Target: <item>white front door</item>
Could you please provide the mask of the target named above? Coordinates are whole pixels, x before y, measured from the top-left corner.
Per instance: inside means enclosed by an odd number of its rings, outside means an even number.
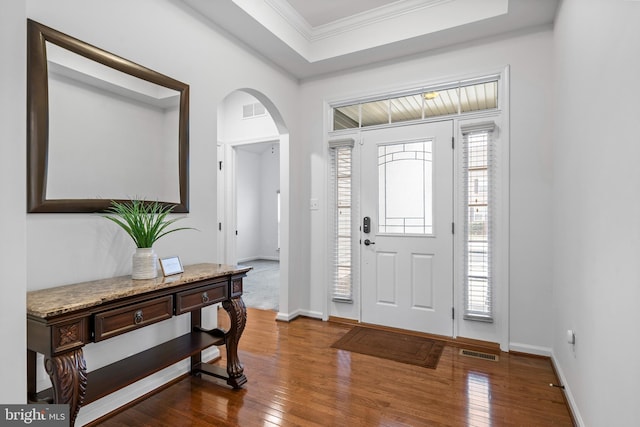
[[[360,191],[361,195],[362,230],[361,237],[361,260],[362,322],[449,336],[453,334],[452,308],[453,304],[453,158],[452,139],[453,125],[451,121],[411,125],[362,132]],[[364,217],[369,217],[369,231],[364,228]]]

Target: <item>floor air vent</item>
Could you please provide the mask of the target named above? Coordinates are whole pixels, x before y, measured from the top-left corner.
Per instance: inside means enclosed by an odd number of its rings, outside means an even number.
[[[487,360],[492,361],[499,361],[499,357],[498,355],[481,352],[464,349],[460,349],[459,354],[463,356],[471,357],[479,359]]]

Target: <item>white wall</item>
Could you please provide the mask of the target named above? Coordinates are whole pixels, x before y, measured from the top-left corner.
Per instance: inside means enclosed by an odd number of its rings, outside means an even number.
[[[277,192],[279,188],[279,145],[275,142],[269,143],[251,144],[247,146],[239,146],[235,149],[236,157],[237,227],[238,232],[236,253],[238,262],[243,262],[256,259],[279,259],[278,244],[277,199]],[[253,151],[257,148],[245,148],[258,146],[260,151]]]
[[[92,199],[98,197],[118,199],[137,198],[170,202],[179,202],[177,137],[178,133],[178,108],[171,108],[172,115],[163,108],[59,74],[50,74],[48,90],[49,98],[49,138],[47,184],[47,198],[54,199],[81,198]],[[114,121],[122,125],[114,128]]]
[[[327,226],[326,185],[327,180],[325,128],[318,118],[323,116],[323,102],[347,98],[378,91],[403,87],[464,75],[497,71],[510,64],[511,169],[510,222],[510,344],[513,348],[549,354],[551,350],[551,254],[549,250],[551,239],[551,131],[552,33],[548,28],[537,32],[470,44],[399,62],[386,64],[370,69],[303,83],[300,109],[305,112],[301,128],[306,130],[302,138],[309,141],[308,157],[311,162],[311,197],[321,200],[319,211],[311,211],[310,287],[302,289],[300,300],[310,313],[321,313],[326,303],[327,270],[326,249]]]
[[[236,148],[236,180],[237,210],[236,227],[238,234],[236,240],[236,255],[239,263],[254,259],[258,256],[260,249],[261,183],[261,169],[260,154]]]
[[[92,3],[70,0],[58,2],[54,5],[47,1],[31,0],[27,3],[29,17],[136,62],[190,84],[190,176],[191,212],[181,224],[198,228],[199,232],[175,233],[158,242],[156,250],[161,255],[178,254],[186,264],[216,259],[215,185],[216,108],[224,96],[240,87],[257,87],[276,103],[285,117],[291,116],[294,95],[297,89],[296,83],[218,34],[175,2],[138,2],[133,7],[126,2]],[[129,243],[120,232],[97,215],[30,215],[28,219],[28,266],[45,264],[43,268],[29,268],[29,285],[32,289],[59,284],[129,273],[130,263]],[[147,19],[149,10],[153,10],[154,20]],[[119,32],[112,31],[115,21],[119,26]],[[180,31],[167,31],[166,28],[180,28]]]
[[[277,194],[280,189],[279,176],[280,170],[279,166],[280,156],[280,148],[279,144],[271,144],[261,155],[261,174],[263,178],[261,182],[261,221],[260,228],[261,232],[259,258],[277,260],[279,259],[278,233],[278,215]]]
[[[277,128],[272,118],[268,112],[262,116],[256,116],[248,118],[243,118],[243,105],[257,103],[258,101],[254,96],[242,91],[235,91],[225,97],[218,117],[219,123],[218,137],[221,142],[229,144],[240,143],[248,143],[254,141],[262,141],[270,139],[276,139],[279,137]]]
[[[171,234],[157,243],[156,250],[160,256],[179,255],[184,264],[217,261],[216,232],[216,110],[226,95],[239,88],[253,88],[266,95],[275,105],[289,127],[292,145],[295,144],[298,85],[296,81],[261,60],[255,55],[209,26],[200,15],[194,13],[180,2],[144,0],[133,3],[123,0],[106,2],[71,0],[52,2],[45,0],[26,0],[27,16],[37,21],[189,84],[190,88],[190,214],[181,224],[199,229]],[[27,272],[27,289],[37,289],[68,283],[129,274],[134,246],[123,233],[98,215],[82,214],[34,214],[27,217],[26,226],[27,235],[26,268],[18,262],[12,265],[18,269],[16,281]],[[15,149],[8,172],[15,186],[10,199],[24,213],[24,162],[14,158],[24,159],[22,104],[24,107],[24,68],[16,66],[13,75],[8,77],[10,91],[19,100],[11,103],[9,118],[20,125],[11,135],[22,142]],[[2,63],[24,64],[25,17],[13,17],[10,23],[11,35],[2,38],[13,42],[3,52],[8,59]],[[112,352],[108,342],[86,346],[89,369],[108,363]],[[142,342],[134,334],[117,341],[118,352],[133,352],[152,343]],[[99,409],[82,408],[79,421],[87,422],[119,398],[111,396],[93,405],[105,405]],[[180,318],[162,324],[170,333],[179,334],[188,327]],[[17,236],[11,239],[13,253],[19,254],[21,242]],[[17,221],[10,235],[20,234],[21,221]],[[152,331],[148,334],[158,342],[167,338]],[[135,391],[123,391],[124,401],[134,397]],[[24,364],[24,346],[18,346],[20,361]],[[186,371],[186,367],[174,369],[173,375]],[[15,384],[24,384],[23,374]],[[22,311],[18,325],[24,324]],[[291,194],[292,202],[299,196]]]
[[[554,187],[553,200],[554,230],[553,345],[555,359],[572,401],[577,405],[582,424],[588,426],[622,426],[637,425],[640,418],[638,399],[640,336],[638,332],[638,303],[640,296],[640,200],[637,196],[640,182],[640,107],[638,103],[640,96],[640,3],[627,1],[581,0],[564,0],[560,8],[554,33],[555,55]],[[566,329],[575,330],[576,342],[573,347],[565,341]]]
[[[8,1],[0,5],[0,57],[2,61],[0,68],[0,148],[0,198],[2,205],[0,216],[0,270],[3,276],[0,303],[1,322],[0,335],[3,351],[0,366],[0,377],[3,385],[0,389],[0,402],[7,404],[26,403],[26,362],[25,358],[26,338],[25,306],[26,302],[26,198],[25,192],[26,162],[26,133],[25,126],[26,97],[26,14],[24,1]]]

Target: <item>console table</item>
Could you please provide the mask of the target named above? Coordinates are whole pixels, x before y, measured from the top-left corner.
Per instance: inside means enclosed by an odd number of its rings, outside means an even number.
[[[52,403],[69,404],[72,426],[81,406],[94,401],[188,357],[191,359],[191,374],[198,375],[203,373],[226,379],[228,385],[238,389],[247,381],[237,354],[237,347],[246,322],[246,310],[242,297],[242,279],[251,268],[218,264],[199,264],[184,267],[184,272],[177,275],[146,280],[134,280],[127,276],[68,285],[27,292],[27,317],[28,397],[30,402],[46,401]],[[186,313],[191,313],[191,331],[184,335],[99,369],[87,373],[82,348],[88,343],[101,341]],[[229,331],[220,329],[206,330],[201,327],[201,308],[221,302],[230,318]],[[225,345],[227,358],[226,372],[219,367],[201,362],[201,351],[213,345]],[[52,382],[52,389],[36,392],[36,362],[37,352],[45,355],[44,366]]]

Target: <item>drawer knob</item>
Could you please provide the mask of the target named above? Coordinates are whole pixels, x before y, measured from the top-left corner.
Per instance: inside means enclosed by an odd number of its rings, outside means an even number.
[[[203,292],[202,297],[202,301],[203,303],[207,303],[209,301],[209,297],[207,292]]]
[[[143,322],[143,311],[141,310],[139,310],[134,313],[134,322],[135,324],[139,324]]]

